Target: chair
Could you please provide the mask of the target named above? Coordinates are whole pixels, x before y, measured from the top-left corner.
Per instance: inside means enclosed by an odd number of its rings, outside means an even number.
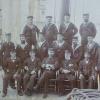
[[[72,89],[71,85],[71,81],[67,79],[65,80],[60,80],[63,82],[64,88],[64,92],[65,94],[70,92]],[[60,91],[58,85],[57,88],[57,93],[60,94]],[[76,87],[76,80],[75,82],[75,86],[73,87]],[[57,82],[59,82],[58,79]],[[59,76],[59,71],[58,74]]]
[[[48,88],[48,92],[52,92],[56,93],[57,87],[56,83],[57,71],[55,75],[52,79],[49,80]],[[39,72],[38,76],[40,76],[36,79],[38,80],[42,73],[42,72],[43,71]],[[40,92],[42,92],[44,89],[42,85],[40,88]]]

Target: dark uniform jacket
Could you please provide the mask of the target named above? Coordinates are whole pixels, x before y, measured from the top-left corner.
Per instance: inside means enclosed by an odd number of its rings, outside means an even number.
[[[96,29],[95,25],[91,22],[90,22],[86,24],[84,23],[82,23],[80,27],[80,31],[79,31],[82,38],[87,38],[87,36],[91,36],[90,35],[94,37],[96,36]]]
[[[70,72],[70,73],[74,74],[74,73],[76,70],[76,62],[75,64],[74,60],[70,59],[71,60],[63,60],[62,65],[62,67],[60,69],[60,73],[62,73],[63,68],[65,70],[69,70]]]
[[[53,24],[49,25],[45,25],[42,30],[42,33],[45,37],[46,41],[52,41],[56,39],[57,37],[57,35],[58,31],[56,26],[54,25],[56,24]]]
[[[26,44],[24,48],[21,47],[21,45],[18,45],[16,48],[17,57],[19,57],[21,61],[22,66],[27,57],[29,57],[29,52],[31,48],[31,46],[27,44]]]
[[[52,58],[47,57],[46,59],[45,57],[42,63],[43,64],[45,64],[45,66],[44,70],[48,70],[48,69],[55,72],[56,71],[59,69],[59,65],[58,60],[56,57],[52,57]],[[51,66],[48,65],[52,65],[53,69],[53,71],[51,67]]]
[[[39,28],[38,30],[37,26],[33,25],[33,26],[32,30],[27,24],[24,28],[23,33],[25,36],[27,43],[30,44],[36,45],[36,33],[39,33]]]
[[[81,41],[82,45],[86,45],[88,41],[87,38],[89,36],[95,37],[96,35],[96,29],[95,25],[91,22],[86,23],[88,24],[83,23],[81,24],[79,32],[81,37]]]
[[[7,59],[4,63],[4,71],[7,73],[11,74],[15,74],[16,72],[20,72],[20,59],[18,58],[12,60],[10,57],[8,58]]]
[[[14,43],[10,42],[4,42],[1,49],[1,53],[3,58],[2,59],[2,66],[3,68],[5,64],[4,64],[6,59],[11,56],[10,55],[11,50],[14,50],[15,48]]]
[[[10,56],[10,51],[15,49],[14,43],[10,42],[4,42],[1,49],[2,49],[3,57],[4,58],[6,58]]]
[[[26,73],[31,74],[31,72],[34,70],[37,74],[38,71],[41,67],[41,61],[37,58],[36,57],[34,61],[31,60],[31,58],[27,58],[24,63],[24,65],[28,67],[28,71],[27,69]]]
[[[73,44],[71,50],[72,54],[72,58],[76,63],[78,65],[81,59],[82,60],[83,59],[83,55],[84,51],[83,47],[78,44],[74,49]]]
[[[2,48],[2,44],[0,44],[0,65],[4,64],[3,63],[3,57]]]
[[[90,50],[88,43],[87,46],[86,44],[85,51],[88,52],[90,54],[90,58],[93,62],[94,66],[96,66],[98,62],[99,50],[99,45],[97,43],[93,42],[92,47]]]
[[[70,23],[67,29],[66,26],[64,24],[60,25],[59,32],[59,33],[63,35],[67,43],[68,42],[70,45],[72,43],[72,39],[74,36],[78,31],[78,30],[74,24],[72,23]]]
[[[93,61],[92,60],[86,61],[87,60],[83,60],[81,61],[79,67],[80,65],[80,73],[86,76],[90,76],[95,74],[95,66],[93,65]]]
[[[37,48],[37,53],[38,59],[39,57],[41,61],[46,57],[48,56],[48,48],[52,47],[52,43],[47,41],[44,41],[41,46]]]
[[[62,66],[59,71],[61,75],[62,74],[63,74],[63,78],[65,78],[66,79],[67,78],[69,80],[71,80],[75,78],[75,72],[77,67],[75,62],[73,62],[75,61],[71,59],[69,60],[63,60],[62,65]],[[70,72],[67,73],[63,72],[63,70],[68,70]]]
[[[54,41],[52,44],[53,49],[54,48],[56,54],[56,58],[57,56],[59,60],[63,60],[64,58],[64,54],[66,49],[69,48],[68,44],[64,41],[62,41],[64,42],[59,45],[57,41]]]
[[[98,48],[98,55],[97,66],[97,70],[100,74],[100,45]]]

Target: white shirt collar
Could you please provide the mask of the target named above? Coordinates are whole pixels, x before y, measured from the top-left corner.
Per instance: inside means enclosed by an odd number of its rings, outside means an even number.
[[[45,41],[46,40],[38,42],[38,46],[41,47],[42,45]]]
[[[65,41],[60,42],[56,41],[56,44],[60,47],[62,47],[65,42]]]

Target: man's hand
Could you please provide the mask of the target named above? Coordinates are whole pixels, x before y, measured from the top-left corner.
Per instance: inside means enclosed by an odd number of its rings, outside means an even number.
[[[3,70],[1,71],[2,77],[4,77],[5,73]]]
[[[42,66],[40,67],[45,68],[46,64],[42,64]]]
[[[17,75],[17,74],[18,73],[14,74],[13,78],[16,79]]]
[[[80,79],[84,78],[83,74],[80,74],[79,79]]]
[[[68,70],[63,69],[62,72],[66,74],[71,72]]]
[[[34,70],[30,73],[32,74],[36,74],[36,72]]]
[[[92,75],[91,78],[93,80],[95,80],[95,75]]]
[[[29,70],[28,66],[24,66],[26,67],[24,69],[28,71]]]
[[[50,64],[46,64],[46,69],[50,70],[54,70],[54,68],[55,70],[54,65]]]

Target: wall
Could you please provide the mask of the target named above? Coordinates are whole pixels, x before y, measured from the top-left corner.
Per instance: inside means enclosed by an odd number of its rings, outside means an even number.
[[[71,0],[71,6],[70,4],[71,8],[71,20],[77,25],[78,29],[80,25],[83,21],[82,16],[83,13],[90,13],[90,21],[94,22],[96,26],[97,30],[97,35],[95,39],[99,44],[100,42],[100,38],[99,40],[100,34],[100,12],[99,14],[100,10],[100,0]]]
[[[5,39],[5,33],[12,33],[12,41],[17,42],[19,42],[19,34],[21,34],[24,26],[25,26],[26,22],[26,20],[27,16],[31,15],[34,16],[34,22],[41,30],[42,28],[45,23],[45,16],[49,15],[53,16],[53,21],[59,28],[60,21],[62,4],[62,0],[0,0],[1,1],[0,5],[1,3],[2,13],[2,23],[3,37],[4,41]]]

